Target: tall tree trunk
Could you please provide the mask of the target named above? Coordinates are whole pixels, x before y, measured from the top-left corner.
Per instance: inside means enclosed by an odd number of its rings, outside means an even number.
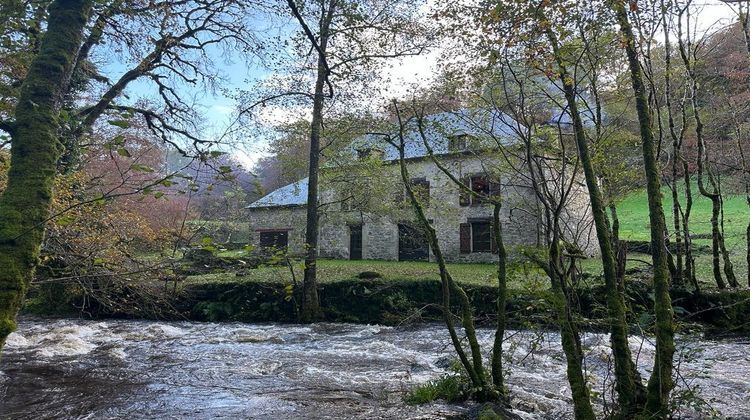
[[[718,288],[722,289],[726,288],[726,284],[723,279],[721,268],[720,251],[721,241],[719,229],[719,221],[718,221],[720,210],[720,203],[718,197],[708,194],[702,194],[711,199],[712,205],[711,225],[712,241],[712,269],[714,278],[717,284]],[[699,186],[700,184],[700,174],[699,176]],[[703,193],[704,190],[700,191]]]
[[[624,0],[611,0],[611,6],[615,13],[624,42],[636,103],[641,138],[648,197],[652,256],[653,264],[654,307],[656,322],[656,350],[653,372],[648,382],[645,411],[648,416],[667,417],[669,409],[669,396],[673,386],[672,377],[674,348],[674,326],[672,305],[669,292],[670,280],[667,265],[667,253],[665,242],[666,225],[663,209],[659,166],[656,157],[654,136],[651,127],[651,120],[646,89],[644,82],[637,50],[636,41]]]
[[[34,273],[44,233],[45,224],[49,215],[57,164],[63,150],[59,138],[59,112],[63,97],[67,91],[71,74],[82,39],[82,34],[92,7],[92,0],[57,0],[50,5],[47,31],[42,40],[39,51],[32,62],[22,86],[18,103],[15,110],[15,121],[11,134],[11,160],[7,186],[0,199],[0,350],[8,336],[16,327],[16,317]]]
[[[744,192],[745,194],[746,203],[750,208],[750,172],[748,171],[744,150],[742,144],[743,138],[741,129],[737,127],[737,147],[739,152],[743,183]],[[746,231],[746,260],[748,269],[747,272],[747,284],[750,288],[750,223],[747,224]]]
[[[566,358],[566,372],[572,395],[574,408],[574,415],[576,420],[592,420],[596,418],[591,404],[589,390],[583,372],[583,354],[580,339],[580,335],[576,324],[571,312],[571,291],[568,285],[568,280],[560,247],[561,240],[559,232],[559,215],[556,215],[553,224],[553,239],[549,247],[549,267],[547,271],[551,281],[554,306],[560,331],[562,348]]]
[[[305,251],[304,272],[300,313],[300,321],[306,323],[315,321],[322,318],[317,285],[317,265],[319,234],[319,175],[320,143],[325,97],[324,89],[329,75],[329,70],[326,63],[326,56],[329,37],[329,29],[333,13],[333,2],[329,2],[329,7],[320,23],[320,37],[318,46],[317,75],[315,87],[310,137],[309,164],[308,173],[308,189],[306,215]]]
[[[681,157],[683,169],[683,176],[684,180],[686,201],[684,210],[682,214],[682,230],[684,235],[685,251],[685,276],[693,286],[696,292],[701,291],[697,281],[695,265],[695,259],[693,255],[692,243],[692,239],[690,231],[690,217],[692,210],[693,202],[692,189],[689,170],[689,166],[687,160]]]
[[[724,272],[728,282],[729,282],[730,286],[735,288],[739,287],[739,283],[735,275],[733,264],[731,261],[729,252],[726,247],[724,219],[724,207],[723,194],[721,190],[721,181],[720,177],[717,181],[717,191],[719,196],[720,208],[720,248],[724,265]]]
[[[574,134],[580,161],[584,174],[601,254],[607,297],[608,321],[610,329],[610,338],[615,370],[615,385],[618,395],[618,402],[623,415],[627,417],[636,413],[642,405],[645,392],[640,376],[632,359],[628,338],[628,328],[624,298],[618,285],[617,266],[614,253],[609,221],[606,214],[606,208],[594,169],[582,120],[578,108],[573,77],[568,72],[560,52],[556,35],[548,28],[547,36],[551,44],[558,67],[559,76],[573,123]]]
[[[750,6],[741,2],[738,4],[739,8],[739,19],[743,32],[746,49],[749,60],[750,58]],[[743,180],[747,203],[750,208],[750,175],[746,166],[744,151],[742,147],[742,138],[738,135],[737,139],[738,149],[740,153],[743,176]],[[748,269],[747,270],[747,284],[750,288],[750,221],[746,228],[746,261]]]
[[[508,396],[505,388],[503,374],[503,364],[502,360],[503,354],[502,346],[504,341],[506,318],[507,282],[507,253],[504,244],[500,217],[501,205],[495,202],[493,210],[493,232],[498,254],[497,277],[498,281],[497,304],[497,316],[496,329],[492,352],[491,369],[493,384],[503,400],[507,402]]]

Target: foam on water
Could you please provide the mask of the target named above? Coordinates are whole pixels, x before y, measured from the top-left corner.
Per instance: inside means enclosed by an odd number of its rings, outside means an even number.
[[[291,416],[339,418],[440,418],[465,411],[465,407],[441,404],[406,406],[402,401],[403,393],[415,385],[447,374],[452,356],[450,342],[442,325],[430,325],[403,329],[370,325],[325,324],[305,325],[177,323],[129,321],[34,320],[26,318],[8,339],[0,373],[0,415],[11,413],[18,417],[58,417],[68,412],[86,418],[130,416],[183,418],[206,417],[282,418]],[[504,347],[514,410],[524,418],[572,418],[572,408],[559,336],[553,333],[510,332]],[[693,390],[723,416],[741,417],[750,411],[750,344],[704,341],[678,337],[680,375],[677,397]],[[611,355],[607,335],[586,333],[582,335],[586,365],[593,389],[605,397],[611,384]],[[645,378],[653,362],[654,344],[639,337],[631,337],[630,344]],[[483,348],[490,349],[494,332],[482,329],[478,333]],[[685,418],[699,418],[709,412],[686,408],[679,414]]]

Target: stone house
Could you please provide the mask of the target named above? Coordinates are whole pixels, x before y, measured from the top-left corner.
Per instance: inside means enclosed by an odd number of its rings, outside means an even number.
[[[508,169],[497,149],[497,143],[511,148],[515,138],[505,114],[456,112],[426,116],[421,136],[414,123],[407,125],[404,134],[405,153],[410,179],[437,233],[446,260],[456,262],[494,262],[496,249],[491,233],[493,206],[464,192],[434,163],[436,158],[455,177],[480,194],[501,197],[503,204],[501,216],[505,244],[511,251],[518,246],[535,246],[543,243],[542,217],[536,195],[525,178]],[[405,197],[399,171],[397,149],[379,136],[371,135],[357,140],[343,152],[343,158],[321,170],[319,253],[321,257],[341,259],[428,260],[433,258],[426,240]],[[273,191],[248,207],[252,244],[262,247],[284,247],[293,253],[302,253],[304,248],[307,190],[307,178]],[[596,249],[587,196],[583,186],[582,194],[576,194],[566,207],[566,239],[592,255]]]

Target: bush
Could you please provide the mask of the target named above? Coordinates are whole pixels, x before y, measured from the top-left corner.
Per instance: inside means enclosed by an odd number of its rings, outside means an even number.
[[[468,399],[469,389],[469,385],[464,377],[457,375],[447,375],[440,378],[415,387],[403,400],[408,404],[416,405],[419,404],[426,404],[438,400],[444,400],[451,403],[455,403],[464,401]]]

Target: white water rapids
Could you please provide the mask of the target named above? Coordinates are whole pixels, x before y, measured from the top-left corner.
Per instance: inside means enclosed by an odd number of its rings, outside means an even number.
[[[18,331],[10,336],[0,362],[0,418],[258,418],[269,419],[304,418],[401,418],[426,419],[464,416],[470,406],[437,403],[412,407],[403,403],[404,393],[415,385],[445,375],[452,356],[446,331],[441,325],[423,325],[401,328],[344,324],[301,325],[130,321],[45,320],[24,318],[20,322]],[[750,342],[714,341],[678,336],[676,405],[680,418],[730,417],[750,419]],[[508,382],[515,414],[531,419],[556,419],[573,418],[563,357],[556,333],[510,332],[506,344]],[[601,402],[612,400],[611,390],[607,392],[609,361],[607,335],[588,333],[583,335],[587,370],[600,415],[604,415]],[[653,346],[648,339],[633,338],[631,344],[644,377],[652,365]],[[490,349],[492,330],[479,330],[484,348]]]

